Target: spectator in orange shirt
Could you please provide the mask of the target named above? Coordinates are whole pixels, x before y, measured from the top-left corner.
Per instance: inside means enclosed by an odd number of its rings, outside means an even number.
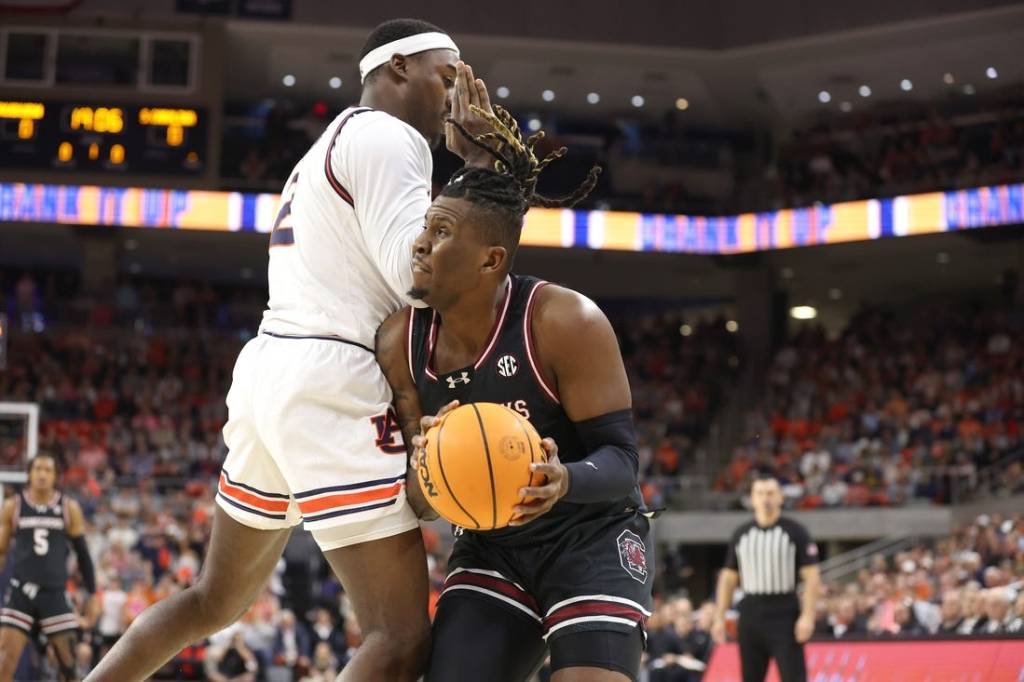
[[[678,451],[669,440],[664,439],[655,453],[655,460],[658,466],[659,474],[671,476],[675,475],[679,472],[680,460],[680,455]]]

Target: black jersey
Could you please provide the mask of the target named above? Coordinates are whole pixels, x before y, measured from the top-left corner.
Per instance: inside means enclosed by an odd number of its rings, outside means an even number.
[[[433,353],[442,319],[431,309],[410,309],[406,351],[411,374],[415,382],[424,414],[436,414],[445,404],[457,399],[462,404],[481,402],[501,403],[528,419],[542,437],[551,437],[558,446],[558,457],[564,463],[580,461],[589,454],[575,428],[559,401],[557,391],[543,375],[537,363],[536,351],[531,336],[531,316],[536,293],[548,283],[532,277],[511,275],[502,308],[480,357],[471,365],[438,376],[433,367]],[[639,491],[629,498],[585,505],[560,501],[545,515],[527,525],[486,532],[487,537],[525,542],[546,541],[563,532],[567,523],[617,513],[639,506]]]
[[[63,493],[57,492],[48,503],[41,505],[33,504],[24,491],[19,497],[14,521],[15,539],[13,577],[24,583],[32,583],[41,587],[51,587],[63,589],[68,579],[67,561],[69,553],[67,501]]]

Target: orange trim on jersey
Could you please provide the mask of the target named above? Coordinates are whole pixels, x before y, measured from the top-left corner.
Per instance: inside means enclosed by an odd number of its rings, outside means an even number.
[[[222,472],[220,479],[219,488],[221,493],[235,500],[243,503],[266,511],[279,513],[286,512],[289,506],[289,500],[265,500],[242,489],[229,484]]]
[[[402,486],[402,482],[398,482],[388,487],[368,491],[330,495],[315,499],[299,502],[299,508],[303,515],[310,514],[334,508],[389,498],[398,494]]]

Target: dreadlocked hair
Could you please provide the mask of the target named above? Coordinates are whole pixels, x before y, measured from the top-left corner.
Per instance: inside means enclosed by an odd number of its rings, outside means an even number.
[[[456,173],[442,190],[440,196],[466,200],[491,214],[487,219],[473,222],[490,243],[503,245],[509,255],[505,268],[510,269],[519,244],[524,217],[530,206],[558,208],[571,207],[587,196],[594,187],[601,169],[595,165],[581,185],[570,196],[554,199],[536,193],[537,180],[542,170],[555,160],[564,156],[567,150],[563,146],[538,161],[534,149],[535,145],[544,137],[541,131],[524,140],[516,121],[504,108],[495,105],[493,115],[471,104],[471,110],[489,123],[492,131],[475,136],[454,120],[449,120],[461,135],[494,158],[493,168],[465,167]]]
[[[453,119],[448,120],[462,136],[494,157],[494,172],[512,180],[521,198],[523,215],[530,206],[553,208],[565,208],[574,206],[586,197],[596,185],[602,167],[595,164],[581,184],[569,195],[559,198],[550,198],[537,193],[536,186],[540,173],[551,163],[567,154],[567,147],[560,147],[539,160],[535,153],[536,144],[545,137],[544,131],[538,131],[524,140],[518,124],[512,115],[501,106],[495,105],[493,114],[471,104],[470,110],[485,120],[491,127],[491,132],[474,135]],[[463,173],[453,176],[452,182],[464,178],[471,171],[467,168]]]

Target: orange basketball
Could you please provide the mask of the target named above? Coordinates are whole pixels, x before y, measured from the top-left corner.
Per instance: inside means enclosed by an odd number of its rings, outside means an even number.
[[[544,484],[545,476],[530,471],[531,463],[546,461],[546,452],[541,448],[540,437],[529,421],[505,406],[494,403],[474,403],[460,406],[443,417],[440,423],[427,431],[425,453],[421,452],[417,463],[419,484],[425,498],[438,514],[455,525],[474,530],[490,530],[506,527],[515,515],[513,507],[525,500],[519,494],[521,487]]]

